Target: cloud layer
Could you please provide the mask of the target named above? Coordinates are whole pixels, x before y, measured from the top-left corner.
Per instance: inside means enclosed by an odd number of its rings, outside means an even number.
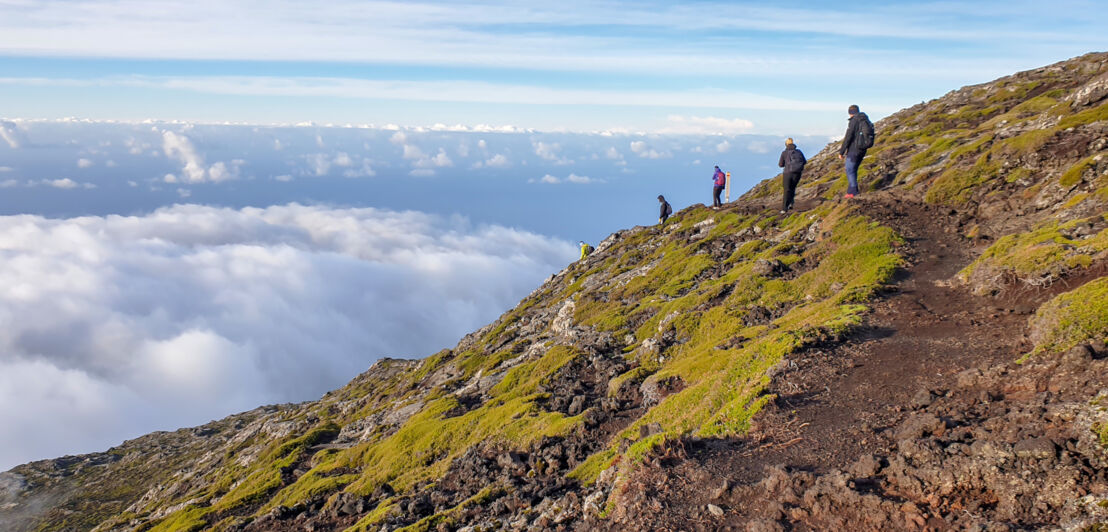
[[[28,215],[0,218],[0,323],[0,427],[4,434],[19,434],[0,448],[0,471],[24,461],[105,448],[142,433],[191,425],[266,403],[308,400],[344,383],[380,357],[424,355],[452,344],[461,336],[489,322],[573,258],[573,247],[565,242],[498,226],[474,226],[464,218],[372,209],[333,209],[292,204],[265,208],[225,209],[192,205],[173,206],[142,217],[111,216],[52,219]]]

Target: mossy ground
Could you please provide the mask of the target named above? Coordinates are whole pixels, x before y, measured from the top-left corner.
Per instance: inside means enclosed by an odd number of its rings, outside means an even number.
[[[1108,227],[1090,235],[1076,236],[1076,230],[1083,226],[1094,226],[1108,222],[1108,214],[1064,223],[1049,222],[1027,232],[1012,234],[1001,238],[982,253],[975,261],[959,272],[958,278],[964,282],[977,282],[979,292],[986,291],[997,284],[990,279],[998,279],[1010,275],[1028,284],[1035,285],[1051,282],[1070,270],[1087,268],[1108,249]]]
[[[1103,277],[1087,283],[1074,290],[1058,295],[1040,307],[1032,319],[1033,334],[1036,340],[1035,353],[1059,353],[1088,341],[1108,341],[1108,278]]]
[[[827,226],[830,237],[814,243],[785,239],[775,243],[757,239],[739,246],[725,263],[731,268],[712,280],[701,280],[694,289],[677,298],[642,298],[639,307],[655,307],[651,317],[634,332],[638,341],[655,335],[668,316],[676,316],[661,331],[673,330],[682,341],[665,352],[651,379],[679,378],[685,388],[667,397],[616,437],[609,448],[594,455],[571,475],[587,483],[614,462],[632,463],[668,438],[693,434],[705,437],[734,436],[749,430],[750,420],[771,397],[764,394],[768,371],[788,354],[811,343],[843,334],[859,322],[867,307],[860,304],[875,294],[889,280],[902,261],[896,251],[901,240],[890,230],[851,213],[849,208],[826,206],[806,215],[757,220],[765,229],[795,236],[817,219]],[[758,260],[777,260],[794,265],[815,265],[788,280],[753,274],[753,264]],[[748,325],[742,318],[754,307],[769,309],[781,316],[766,323]],[[739,227],[754,227],[750,219],[721,217],[722,235]],[[660,423],[663,433],[638,441],[639,426]],[[704,303],[720,298],[719,286],[728,286],[727,296],[712,307]],[[645,276],[640,286],[659,286],[659,282]],[[667,246],[661,252],[671,254],[679,251]],[[642,371],[622,378],[639,379]],[[623,440],[627,451],[618,452]]]

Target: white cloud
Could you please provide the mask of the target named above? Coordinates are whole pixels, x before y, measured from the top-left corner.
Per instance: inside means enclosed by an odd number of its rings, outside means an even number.
[[[556,184],[568,183],[581,184],[587,184],[604,182],[602,180],[596,179],[571,173],[565,179],[549,174],[547,174],[540,178],[536,179],[533,178],[528,180],[529,183]]]
[[[0,166],[0,173],[4,173],[11,172],[14,170],[12,167],[4,166]]]
[[[403,147],[402,157],[405,159],[414,160],[418,160],[426,158],[426,154],[418,147],[414,145],[405,144]]]
[[[94,165],[93,161],[89,159],[85,158],[79,158],[76,165],[80,168],[88,168]]]
[[[644,141],[630,141],[630,150],[641,158],[654,159],[668,158],[672,156],[669,152],[664,151],[660,152],[651,147]]]
[[[24,136],[16,123],[8,121],[0,120],[0,139],[2,139],[13,149],[19,149],[24,143]]]
[[[19,181],[15,179],[8,179],[0,182],[0,188],[11,188],[15,187],[19,185]]]
[[[181,204],[145,215],[52,219],[28,215],[0,218],[0,323],[0,425],[3,433],[22,435],[0,447],[0,470],[29,460],[102,449],[138,434],[196,424],[262,404],[308,400],[344,383],[381,356],[423,356],[456,342],[461,336],[489,322],[574,258],[572,244],[499,226],[474,226],[462,218],[369,209],[332,209],[296,205],[235,210]]]
[[[128,152],[132,155],[140,155],[152,147],[149,143],[142,142],[132,137],[124,140],[124,145],[128,148]]]
[[[535,154],[541,158],[552,162],[559,165],[568,164],[572,162],[558,154],[563,149],[559,143],[549,143],[541,141],[533,141],[532,144]]]
[[[733,135],[747,133],[753,129],[754,125],[751,121],[740,118],[732,119],[708,116],[707,117],[672,115],[667,117],[667,124],[658,132],[668,134],[718,135]]]
[[[565,180],[571,183],[586,184],[595,183],[600,181],[586,176],[581,176],[571,173]]]
[[[348,169],[343,172],[343,176],[349,178],[368,177],[372,177],[376,175],[376,173],[372,166],[372,160],[363,157],[361,167],[353,167]]]
[[[332,159],[328,154],[322,153],[305,155],[304,158],[308,162],[309,168],[313,176],[320,177],[328,175],[332,163]]]
[[[444,167],[453,166],[453,162],[443,149],[440,148],[439,153],[430,159],[430,160],[433,165],[437,167]]]
[[[61,178],[63,179],[45,180],[41,181],[41,183],[47,186],[63,189],[71,189],[76,188],[81,185],[69,178]]]
[[[757,153],[763,154],[768,153],[770,148],[768,143],[764,141],[753,141],[748,144],[747,149],[752,152]]]
[[[353,165],[353,161],[347,153],[343,152],[338,152],[335,156],[332,162],[335,166],[344,167],[349,167]]]
[[[184,199],[190,197],[192,193],[189,189],[182,188],[178,188],[176,191],[179,197]]]
[[[204,158],[198,151],[188,136],[165,130],[162,134],[162,146],[164,154],[169,158],[177,161],[182,164],[181,178],[187,183],[221,182],[236,177],[238,164],[233,163],[230,169],[224,162],[218,162],[207,168]],[[177,180],[169,181],[167,175],[167,182],[173,182]]]
[[[206,181],[206,170],[204,161],[197,151],[189,138],[167,130],[163,132],[163,151],[168,158],[175,159],[183,164],[182,173],[186,182],[193,183],[200,183]]]
[[[730,142],[725,140],[716,145],[716,149],[718,153],[726,153],[730,150],[732,146]]]
[[[417,168],[410,171],[408,175],[415,177],[431,177],[436,174],[435,170],[428,168]]]
[[[483,161],[479,161],[473,165],[473,168],[480,168],[484,167],[491,168],[506,168],[511,166],[511,162],[504,154],[495,154],[495,155]]]

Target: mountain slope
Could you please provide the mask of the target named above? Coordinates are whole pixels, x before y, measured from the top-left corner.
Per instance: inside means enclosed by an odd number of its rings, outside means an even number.
[[[520,528],[623,529],[632,526],[714,527],[738,519],[773,529],[1036,526],[1065,520],[1073,526],[1097,524],[1108,492],[1099,429],[1108,426],[1096,402],[1104,376],[1108,226],[1108,54],[1091,55],[958,91],[899,112],[877,124],[878,141],[862,167],[863,201],[839,202],[845,179],[833,145],[811,159],[798,195],[801,212],[778,215],[779,178],[768,180],[726,209],[685,208],[664,227],[641,227],[613,234],[589,257],[556,274],[509,313],[449,349],[420,361],[383,360],[347,385],[314,402],[261,409],[194,429],[148,435],[103,453],[27,464],[0,475],[0,522],[10,529],[266,530]]]

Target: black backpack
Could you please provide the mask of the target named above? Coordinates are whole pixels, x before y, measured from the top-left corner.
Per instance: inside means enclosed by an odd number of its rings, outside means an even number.
[[[669,217],[672,213],[672,209],[668,201],[665,205],[665,211],[664,215]]]
[[[859,148],[864,150],[873,147],[875,140],[875,131],[874,126],[867,116],[863,114],[861,117],[861,122],[859,125],[857,136],[857,144]]]
[[[802,171],[806,163],[806,159],[799,149],[794,149],[786,151],[785,171],[790,172],[798,172]]]

